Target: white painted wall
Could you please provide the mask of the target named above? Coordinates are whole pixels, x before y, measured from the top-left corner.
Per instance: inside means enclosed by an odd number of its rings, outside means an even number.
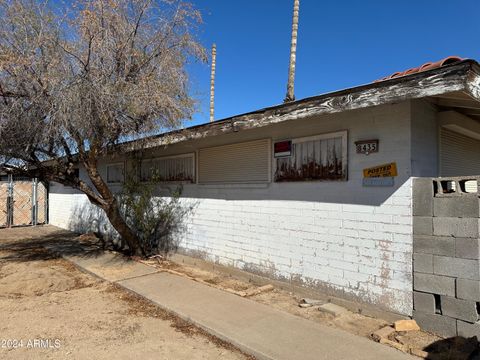
[[[49,194],[49,223],[62,228],[73,229],[73,223],[82,215],[77,213],[77,209],[85,204],[89,204],[87,197],[82,193],[70,188],[57,183],[50,183]]]
[[[439,135],[438,112],[434,105],[423,99],[411,101],[411,113],[412,111],[411,127],[412,141],[411,139],[412,169],[412,176],[419,177],[435,177],[439,175],[439,158],[438,154],[439,142]]]
[[[386,309],[408,315],[412,313],[412,254],[411,143],[411,103],[389,105],[303,120],[292,121],[262,128],[193,141],[155,150],[158,155],[188,153],[203,147],[264,138],[275,140],[348,130],[348,181],[337,181],[290,183],[275,183],[252,185],[184,185],[184,200],[196,203],[196,211],[188,221],[188,230],[182,240],[182,247],[187,251],[216,262],[263,274],[275,278],[299,281],[307,285],[330,291],[341,296],[374,304]],[[70,228],[85,216],[87,224],[103,223],[104,220],[92,221],[100,215],[91,216],[91,207],[85,208],[86,198],[55,185],[50,188],[50,222],[55,225]],[[397,162],[399,174],[393,187],[362,187],[362,169],[384,163]],[[374,138],[380,139],[380,152],[366,156],[355,153],[354,141]],[[167,195],[166,189],[160,189],[159,195]]]

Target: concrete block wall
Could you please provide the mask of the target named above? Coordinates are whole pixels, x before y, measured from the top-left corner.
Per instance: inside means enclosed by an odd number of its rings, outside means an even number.
[[[384,309],[411,316],[412,306],[412,243],[411,182],[407,180],[385,203],[378,206],[319,202],[276,200],[267,201],[249,200],[196,199],[198,206],[188,224],[188,231],[181,243],[187,254],[201,257],[206,260],[241,269],[279,280],[290,281],[347,299],[374,304]]]
[[[85,194],[73,189],[51,181],[49,195],[49,224],[80,233],[95,232],[100,232],[109,240],[117,243],[118,235],[110,223],[103,210],[90,203]]]
[[[195,212],[187,221],[188,230],[181,240],[181,249],[190,255],[214,262],[316,289],[355,301],[372,304],[379,308],[410,316],[413,309],[412,284],[413,280],[412,267],[413,238],[412,231],[412,187],[411,128],[412,109],[409,102],[388,105],[281,123],[266,127],[188,141],[166,147],[157,147],[147,150],[145,156],[153,157],[191,153],[203,148],[268,138],[272,141],[323,134],[348,129],[348,181],[336,181],[278,182],[234,184],[184,184],[182,198],[196,204]],[[107,222],[81,194],[70,194],[68,189],[53,185],[50,192],[51,224],[80,231],[83,226],[89,231],[108,226]],[[398,173],[393,187],[363,187],[363,169],[391,162],[397,163]],[[356,153],[355,141],[376,138],[381,140],[381,151],[367,155]],[[415,161],[419,165],[428,161],[417,155]],[[275,174],[275,162],[272,157],[270,173]],[[168,192],[161,188],[158,195],[167,196]],[[418,147],[416,151],[425,153],[425,149]]]
[[[205,194],[201,197],[187,197],[183,200],[195,203],[195,211],[187,221],[187,230],[181,241],[181,246],[187,254],[220,264],[238,268],[268,277],[310,287],[332,295],[360,302],[374,304],[385,310],[411,316],[413,307],[412,292],[412,230],[411,181],[407,181],[381,205],[347,204],[328,202],[284,200],[252,200],[230,199],[215,199]],[[104,233],[109,227],[108,220],[100,210],[89,203],[85,195],[52,182],[50,194],[50,206],[51,224],[78,232],[99,231]],[[225,188],[209,190],[217,192],[222,191],[229,196],[233,191],[244,193],[267,190],[247,187],[242,189]],[[194,189],[195,185],[186,185],[185,192],[188,196]]]
[[[446,337],[457,336],[469,337],[475,335],[480,337],[480,238],[479,234],[480,206],[479,192],[480,177],[476,178],[417,178],[413,180],[413,252],[414,296],[414,318],[423,329]],[[466,193],[464,180],[477,181],[477,191]]]

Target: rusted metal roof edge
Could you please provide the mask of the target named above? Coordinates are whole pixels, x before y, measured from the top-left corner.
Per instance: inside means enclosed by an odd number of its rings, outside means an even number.
[[[167,145],[190,140],[261,127],[289,120],[293,120],[317,115],[333,113],[381,105],[400,101],[437,95],[455,91],[463,91],[472,92],[471,78],[480,79],[480,65],[474,60],[468,59],[457,63],[422,72],[372,83],[305,98],[289,103],[281,104],[234,116],[208,123],[172,131],[146,138],[123,143],[119,146],[128,151]],[[480,80],[475,88],[480,101]]]

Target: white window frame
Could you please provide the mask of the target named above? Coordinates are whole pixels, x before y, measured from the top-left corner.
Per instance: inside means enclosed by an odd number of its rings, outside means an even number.
[[[150,183],[150,180],[144,180],[142,175],[143,167],[144,162],[150,162],[158,160],[165,160],[179,158],[192,158],[192,174],[194,178],[190,181],[186,180],[181,181],[177,180],[170,180],[172,181],[166,180],[162,181],[162,183],[181,184],[195,184],[197,180],[197,175],[196,171],[197,167],[196,161],[197,157],[195,152],[190,153],[185,153],[176,155],[160,156],[140,160],[140,170],[139,172],[140,182],[145,183]]]
[[[106,176],[107,184],[121,184],[125,183],[125,178],[126,174],[125,171],[126,167],[125,165],[125,161],[121,162],[118,162],[110,163],[106,165]],[[121,165],[123,170],[123,177],[122,181],[119,182],[115,181],[109,181],[108,176],[109,172],[109,168],[116,166],[119,166],[117,165]]]
[[[342,141],[342,162],[343,170],[345,173],[345,179],[340,181],[348,181],[348,130],[341,130],[335,132],[325,133],[309,136],[303,137],[283,139],[276,139],[272,141],[272,145],[271,150],[273,155],[274,151],[273,147],[276,142],[289,140],[292,141],[292,145],[294,144],[298,144],[310,141],[325,140],[341,137]],[[273,171],[272,180],[277,183],[291,183],[287,181],[276,181],[275,176],[277,168],[277,158],[274,158],[275,161],[273,161],[274,165]],[[338,181],[340,180],[326,179],[319,179],[317,180],[305,180],[305,182],[316,181]],[[295,155],[293,151],[291,156]],[[299,180],[294,182],[300,182]]]

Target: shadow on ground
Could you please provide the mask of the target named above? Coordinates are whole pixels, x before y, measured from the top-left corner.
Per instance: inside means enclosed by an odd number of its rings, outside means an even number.
[[[479,344],[477,339],[475,336],[471,338],[454,337],[442,339],[431,344],[424,348],[424,351],[429,354],[424,359],[435,360],[480,360],[480,353]]]
[[[66,256],[77,256],[87,258],[92,258],[102,255],[107,246],[101,240],[93,236],[80,236],[77,234],[46,225],[44,226],[25,228],[0,229],[0,261],[4,263],[9,262],[22,262],[57,259]]]

